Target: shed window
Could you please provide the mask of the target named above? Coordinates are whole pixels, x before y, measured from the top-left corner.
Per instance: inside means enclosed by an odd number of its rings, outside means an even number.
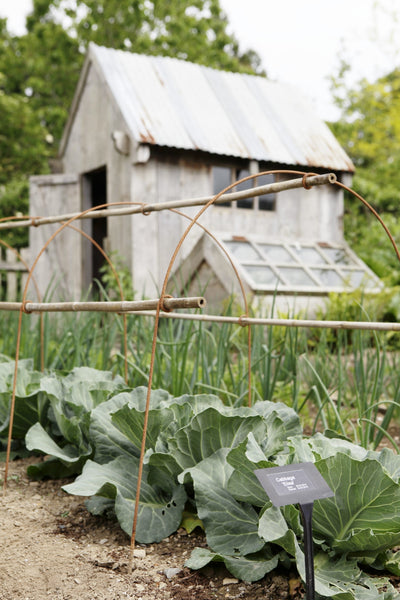
[[[254,180],[247,180],[236,185],[233,191],[243,191],[248,190],[255,186]],[[250,209],[254,208],[254,198],[249,198],[247,199],[240,200],[236,202],[237,208]],[[237,170],[235,176],[235,180],[239,180],[247,177],[251,174],[248,169],[240,169],[242,170]]]
[[[230,168],[215,166],[217,167],[213,167],[212,173],[213,177],[213,191],[214,195],[218,193],[227,187],[232,183],[231,170]]]
[[[236,168],[216,166],[212,168],[213,186],[213,194],[217,194],[234,182],[249,176],[250,174],[249,169],[240,169]],[[262,196],[240,200],[234,203],[227,202],[217,204],[220,206],[224,206],[228,207],[235,206],[240,209],[252,209],[266,211],[274,211],[276,204],[276,194],[267,194]],[[268,174],[240,183],[231,190],[232,192],[237,191],[241,191],[273,183],[276,177],[272,174]]]
[[[283,292],[318,294],[332,292],[348,291],[362,285],[369,291],[381,289],[381,282],[368,268],[347,246],[324,243],[263,242],[249,237],[238,240],[232,237],[222,238],[222,243],[236,262],[243,276],[254,291],[265,292],[272,292],[276,290]]]
[[[276,196],[275,192],[270,194],[266,194],[262,196],[258,197],[258,209],[265,211],[274,211],[276,202]],[[269,184],[274,183],[276,178],[274,174],[266,174],[256,178],[255,186],[263,186]]]

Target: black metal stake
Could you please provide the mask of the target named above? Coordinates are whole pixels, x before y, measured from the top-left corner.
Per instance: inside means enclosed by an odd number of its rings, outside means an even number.
[[[313,549],[312,526],[312,520],[313,502],[309,503],[299,505],[304,531],[304,549],[305,561],[306,583],[306,600],[314,600],[315,596],[314,567]]]

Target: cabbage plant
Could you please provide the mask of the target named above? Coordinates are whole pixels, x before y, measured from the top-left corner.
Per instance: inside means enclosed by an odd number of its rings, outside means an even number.
[[[279,509],[272,505],[254,474],[255,469],[312,460],[335,493],[334,497],[315,502],[313,524],[315,555],[316,591],[321,596],[348,600],[400,597],[386,578],[369,576],[363,570],[364,566],[398,574],[400,570],[398,556],[391,549],[400,544],[400,457],[387,450],[372,452],[340,439],[329,439],[319,434],[311,438],[303,438],[297,414],[281,403],[258,402],[251,408],[227,408],[216,396],[208,395],[173,397],[163,390],[152,391],[142,489],[139,510],[137,541],[144,543],[157,542],[171,534],[180,526],[184,509],[189,507],[196,511],[204,527],[208,548],[195,549],[186,565],[197,570],[212,561],[222,561],[233,575],[247,581],[257,581],[279,564],[288,565],[294,563],[304,580],[303,532],[298,507],[290,506]],[[98,515],[112,506],[122,528],[131,535],[140,449],[147,388],[139,388],[115,396],[92,411],[89,438],[94,450],[93,458],[87,461],[76,481],[63,487],[66,492],[91,497],[87,507]]]

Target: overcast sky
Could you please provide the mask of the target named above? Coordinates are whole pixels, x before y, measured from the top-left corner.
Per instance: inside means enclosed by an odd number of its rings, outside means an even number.
[[[323,119],[333,119],[337,114],[332,106],[329,88],[329,77],[337,72],[341,55],[351,62],[353,82],[365,77],[373,79],[391,70],[400,63],[400,25],[397,19],[400,15],[400,0],[320,0],[219,0],[228,16],[232,31],[238,39],[243,50],[250,47],[257,51],[261,57],[268,76],[272,79],[293,84],[299,88],[314,101],[316,110]],[[0,16],[7,16],[9,28],[15,33],[22,33],[25,16],[32,5],[31,0],[0,0]]]

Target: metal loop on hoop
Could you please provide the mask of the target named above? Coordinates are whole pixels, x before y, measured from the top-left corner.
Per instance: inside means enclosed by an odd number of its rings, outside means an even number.
[[[32,300],[26,300],[22,302],[22,311],[26,314],[31,314],[32,311],[27,309],[27,304],[32,302],[30,301]]]
[[[173,310],[171,309],[167,309],[169,308],[165,307],[164,301],[166,298],[170,298],[174,297],[170,295],[165,295],[161,298],[160,299],[160,310],[164,312],[170,312]]]
[[[302,180],[302,184],[304,189],[308,190],[312,189],[312,186],[306,184],[308,183],[306,182],[308,177],[313,176],[313,174],[311,173],[306,173],[305,175],[304,173]]]
[[[146,211],[145,208],[147,205],[146,203],[141,203],[141,212],[144,216],[148,216],[150,215],[152,211]]]
[[[243,323],[243,318],[248,318],[248,316],[247,314],[243,314],[239,316],[238,321],[239,325],[242,327],[247,327],[248,325],[248,323]]]

